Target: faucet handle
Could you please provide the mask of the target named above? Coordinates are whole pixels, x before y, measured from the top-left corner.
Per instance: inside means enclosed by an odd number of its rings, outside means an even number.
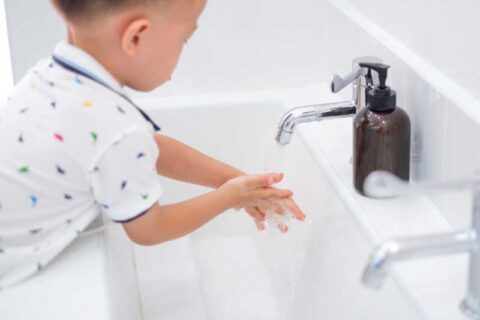
[[[377,57],[369,56],[364,56],[362,57],[358,57],[353,59],[352,64],[352,70],[349,74],[344,77],[342,77],[336,74],[333,77],[331,84],[331,89],[334,94],[338,92],[362,76],[367,76],[369,73],[367,68],[360,66],[361,63],[382,63],[383,61]]]
[[[364,185],[364,191],[367,196],[373,198],[390,198],[402,196],[416,195],[420,193],[426,193],[433,190],[457,190],[471,188],[480,185],[480,172],[477,172],[470,177],[443,181],[409,183],[386,171],[374,171],[367,176]]]
[[[340,76],[336,74],[333,77],[331,84],[331,90],[334,94],[338,92],[347,86],[358,78],[363,75],[366,75],[366,71],[365,69],[361,67],[357,67],[351,72],[343,78]]]

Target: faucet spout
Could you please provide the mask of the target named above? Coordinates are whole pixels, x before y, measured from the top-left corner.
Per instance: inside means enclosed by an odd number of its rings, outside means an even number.
[[[280,144],[285,145],[289,143],[296,127],[298,124],[315,121],[320,121],[329,118],[336,118],[352,116],[358,111],[354,101],[342,101],[344,102],[322,104],[297,107],[290,110],[282,117],[278,126],[275,139]]]
[[[362,277],[362,281],[364,285],[373,289],[378,289],[382,286],[387,273],[388,268],[398,262],[407,260],[417,257],[424,257],[447,254],[466,252],[473,250],[478,244],[478,237],[474,229],[469,230],[443,234],[401,239],[392,239],[384,242],[373,253],[365,269]]]
[[[284,145],[289,143],[294,132],[296,126],[301,123],[324,120],[322,119],[345,117],[354,115],[360,109],[366,105],[366,100],[365,93],[368,89],[377,84],[378,81],[372,78],[370,73],[367,68],[363,67],[362,63],[370,62],[375,63],[381,63],[382,60],[375,57],[366,56],[353,59],[353,70],[347,76],[343,77],[335,75],[331,83],[331,90],[335,93],[341,90],[352,83],[352,100],[335,103],[312,105],[294,108],[288,111],[282,118],[278,126],[275,139],[279,144]]]

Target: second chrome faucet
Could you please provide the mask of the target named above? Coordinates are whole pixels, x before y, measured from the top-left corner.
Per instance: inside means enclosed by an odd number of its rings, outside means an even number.
[[[363,274],[362,281],[365,286],[374,289],[378,289],[382,286],[388,271],[391,266],[399,262],[424,257],[461,253],[469,253],[470,257],[467,291],[466,296],[460,305],[461,311],[467,316],[473,319],[480,319],[480,187],[480,175],[476,173],[470,178],[432,183],[422,183],[408,184],[389,173],[380,171],[370,174],[365,183],[365,187],[369,196],[376,198],[388,198],[405,195],[413,195],[437,189],[454,189],[469,188],[473,189],[472,219],[472,225],[470,229],[447,233],[442,233],[415,237],[391,239],[385,241],[376,248],[369,260]]]

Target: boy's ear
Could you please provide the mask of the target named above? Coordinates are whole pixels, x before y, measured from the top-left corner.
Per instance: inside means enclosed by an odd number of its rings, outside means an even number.
[[[132,56],[136,53],[145,35],[146,31],[150,28],[151,24],[149,20],[144,18],[138,18],[129,23],[125,29],[122,35],[121,41],[121,45],[123,50],[127,55]]]

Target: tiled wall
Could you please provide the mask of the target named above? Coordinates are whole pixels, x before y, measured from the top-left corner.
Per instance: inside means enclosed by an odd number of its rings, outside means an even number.
[[[412,179],[417,180],[439,180],[450,179],[467,176],[480,167],[480,128],[478,120],[467,113],[468,109],[452,101],[450,93],[446,93],[430,82],[424,71],[418,69],[399,55],[382,39],[368,32],[350,19],[350,14],[332,4],[328,9],[330,31],[328,35],[327,45],[329,49],[328,65],[330,72],[342,74],[351,70],[351,59],[356,56],[371,55],[381,57],[390,67],[388,84],[397,91],[397,103],[409,113],[412,123]],[[471,201],[469,192],[433,192],[429,194],[443,212],[447,220],[455,227],[465,227],[470,223],[471,215]],[[350,91],[343,93],[348,96]]]

